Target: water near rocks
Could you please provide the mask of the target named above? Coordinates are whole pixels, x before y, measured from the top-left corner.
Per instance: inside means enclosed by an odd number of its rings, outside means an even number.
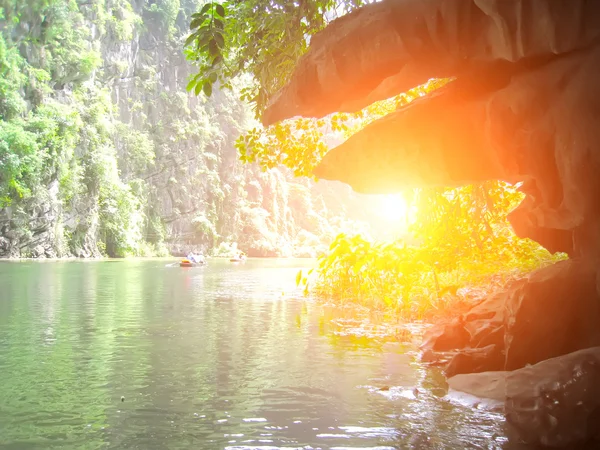
[[[403,342],[397,342],[398,333],[385,333],[381,327],[362,324],[340,311],[324,308],[304,299],[294,285],[296,272],[312,263],[305,260],[249,260],[241,266],[213,258],[205,268],[166,267],[166,260],[0,262],[0,448],[23,449],[99,449],[289,449],[502,448],[505,444],[502,415],[445,397],[447,388],[443,375],[418,363],[416,347],[409,332]]]

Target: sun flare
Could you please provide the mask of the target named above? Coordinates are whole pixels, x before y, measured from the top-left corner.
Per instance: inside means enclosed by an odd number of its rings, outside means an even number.
[[[399,194],[392,194],[383,196],[382,197],[380,202],[379,215],[383,218],[391,222],[404,222],[408,223],[414,216],[414,208],[410,207],[403,196]]]

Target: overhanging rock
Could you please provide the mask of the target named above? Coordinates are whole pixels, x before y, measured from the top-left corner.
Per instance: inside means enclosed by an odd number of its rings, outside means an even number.
[[[600,129],[597,125],[595,109],[600,95],[600,87],[596,78],[600,70],[600,46],[593,46],[552,60],[540,66],[511,74],[501,88],[494,90],[498,83],[492,83],[487,90],[481,87],[474,93],[469,93],[470,83],[459,80],[376,121],[328,153],[314,171],[318,177],[346,182],[359,192],[382,193],[394,192],[404,188],[435,185],[454,186],[498,178],[510,182],[524,181],[528,198],[510,218],[520,236],[536,238],[550,249],[574,254],[600,254],[600,241],[594,231],[600,215],[600,154],[596,151],[600,138]],[[574,240],[571,231],[576,231]]]
[[[301,58],[289,82],[272,100],[262,118],[264,124],[269,125],[284,119],[296,116],[320,117],[336,111],[355,111],[373,102],[398,94],[436,77],[462,76],[495,62],[538,61],[586,47],[600,37],[600,2],[580,0],[388,0],[368,5],[332,22],[325,30],[313,37],[308,53]]]

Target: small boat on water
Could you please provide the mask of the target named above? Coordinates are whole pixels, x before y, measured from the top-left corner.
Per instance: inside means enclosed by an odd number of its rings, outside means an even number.
[[[231,258],[230,261],[231,262],[244,262],[246,260],[246,256],[245,255],[241,255],[241,256]]]
[[[205,265],[207,263],[203,262],[198,263],[188,260],[190,259],[184,259],[179,262],[180,267],[196,267]]]

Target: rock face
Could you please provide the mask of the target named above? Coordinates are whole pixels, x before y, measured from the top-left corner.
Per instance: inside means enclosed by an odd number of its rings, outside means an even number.
[[[355,110],[371,102],[394,95],[434,77],[457,77],[450,85],[375,122],[327,154],[315,172],[320,178],[342,180],[361,192],[393,192],[410,186],[465,184],[491,178],[523,183],[527,199],[510,218],[518,235],[535,239],[552,251],[564,251],[573,256],[600,257],[600,206],[595,199],[600,191],[600,179],[593,175],[600,170],[600,159],[593,150],[600,141],[600,131],[595,123],[595,105],[600,95],[596,74],[600,68],[600,2],[556,0],[435,0],[419,1],[389,0],[367,6],[336,21],[313,39],[309,52],[300,61],[290,81],[273,100],[262,120],[268,124],[295,115],[318,116],[341,110]]]
[[[600,345],[600,297],[596,287],[598,270],[583,259],[560,262],[532,273],[524,279],[516,281],[507,291],[493,295],[463,315],[447,323],[441,323],[432,327],[425,336],[423,348],[431,352],[454,350],[455,355],[450,361],[446,370],[448,376],[463,373],[519,369],[531,364],[586,348]]]
[[[449,388],[480,397],[503,401],[509,433],[515,439],[527,444],[554,447],[582,448],[587,443],[591,449],[600,444],[600,382],[600,347],[595,347],[546,360],[534,365],[510,372],[491,372],[455,376],[448,380]]]
[[[437,352],[460,349],[446,370],[450,373],[513,369],[600,344],[600,299],[596,281],[600,251],[600,163],[597,104],[600,99],[600,85],[596,81],[600,66],[600,2],[558,0],[389,0],[369,5],[338,20],[313,39],[308,53],[301,59],[288,85],[273,99],[262,120],[267,124],[296,115],[320,116],[336,111],[354,111],[372,102],[395,95],[435,77],[455,77],[451,83],[374,122],[328,153],[314,172],[320,178],[342,180],[359,192],[386,193],[409,187],[444,185],[453,186],[491,179],[521,182],[526,198],[509,218],[518,236],[535,239],[551,251],[566,251],[572,259],[538,271],[484,302],[465,315],[433,328],[426,337],[427,359]]]
[[[590,118],[600,90],[595,80],[595,73],[600,67],[600,47],[591,47],[552,60],[541,66],[513,74],[505,87],[477,96],[460,95],[461,85],[450,86],[375,122],[326,155],[315,172],[319,177],[343,180],[361,192],[383,192],[421,185],[457,185],[489,179],[500,179],[511,182],[525,181],[524,191],[529,197],[509,218],[519,236],[536,238],[552,251],[564,251],[573,256],[598,256],[600,241],[595,231],[600,212],[596,199],[600,189],[600,180],[592,174],[600,170],[600,161],[593,150],[600,137],[600,131]],[[436,124],[433,133],[430,123]]]
[[[561,262],[531,274],[526,282],[513,290],[507,298],[505,327],[505,370],[513,370],[557,356],[586,348],[600,345],[600,297],[596,288],[596,269],[582,260],[570,260]]]
[[[262,119],[266,125],[297,115],[318,117],[337,111],[355,111],[375,101],[396,95],[435,77],[463,76],[497,61],[504,61],[512,63],[545,58],[586,47],[600,35],[600,25],[596,19],[600,11],[599,3],[582,0],[440,0],[388,0],[366,6],[333,22],[321,33],[313,37],[309,51],[299,62],[290,81],[272,101]]]
[[[182,47],[189,30],[190,17],[198,8],[198,0],[89,0],[78,2],[19,2],[4,11],[0,23],[0,46],[19,61],[9,70],[3,49],[0,53],[0,66],[8,87],[0,92],[0,191],[0,257],[84,257],[162,254],[188,254],[191,249],[207,251],[235,242],[250,256],[290,256],[297,253],[314,257],[317,251],[325,250],[337,232],[334,216],[363,221],[370,215],[357,207],[359,196],[342,183],[318,183],[296,179],[290,171],[275,169],[264,172],[257,165],[241,163],[234,143],[241,132],[254,127],[255,120],[250,106],[239,100],[240,80],[233,81],[233,90],[216,89],[210,99],[187,91],[188,78],[198,69],[186,59]],[[6,136],[30,136],[30,129],[40,130],[31,140],[40,165],[19,156],[19,146],[8,143]],[[16,191],[7,173],[27,188]],[[24,133],[4,132],[7,123]],[[23,105],[23,110],[13,111],[13,105]],[[51,107],[51,114],[39,104]],[[5,156],[10,156],[7,172]]]

